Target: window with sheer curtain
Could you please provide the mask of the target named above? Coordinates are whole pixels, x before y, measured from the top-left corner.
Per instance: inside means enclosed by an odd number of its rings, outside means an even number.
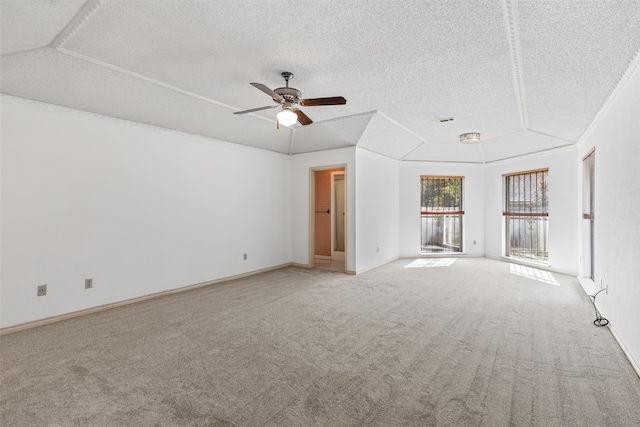
[[[505,193],[505,207],[503,213],[505,220],[506,255],[514,258],[543,263],[548,263],[548,228],[549,224],[548,201],[549,194],[548,175],[548,169],[541,169],[504,175]]]
[[[450,253],[462,251],[463,205],[463,177],[421,176],[421,253]]]

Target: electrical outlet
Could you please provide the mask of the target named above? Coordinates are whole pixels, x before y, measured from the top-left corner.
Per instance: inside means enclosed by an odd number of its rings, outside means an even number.
[[[377,253],[379,253],[379,247],[377,247]]]
[[[244,253],[243,255],[243,259],[246,260],[247,260],[248,256],[247,257],[247,253]]]
[[[92,278],[87,278],[89,279],[85,279],[85,289],[91,289],[93,285],[92,282]]]
[[[45,284],[43,285],[41,285],[37,286],[37,296],[46,296],[47,292],[47,285]]]
[[[473,240],[473,245],[476,245],[476,240]]]

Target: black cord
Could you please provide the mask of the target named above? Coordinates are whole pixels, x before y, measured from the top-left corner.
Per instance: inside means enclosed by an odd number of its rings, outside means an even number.
[[[593,325],[600,327],[605,326],[609,324],[609,321],[605,318],[601,317],[597,310],[595,303],[596,296],[601,292],[606,290],[606,288],[602,289],[592,296],[591,295],[588,297],[592,298],[592,303],[594,307],[596,318],[593,323],[595,324]]]

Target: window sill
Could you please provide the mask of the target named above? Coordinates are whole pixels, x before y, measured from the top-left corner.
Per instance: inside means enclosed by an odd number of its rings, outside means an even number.
[[[422,257],[445,258],[452,257],[463,255],[469,255],[465,252],[453,252],[451,253],[419,253],[419,256]]]
[[[532,267],[546,269],[550,269],[550,265],[549,263],[545,263],[533,261],[524,260],[519,258],[515,258],[507,256],[503,256],[500,258],[508,262],[519,264]]]

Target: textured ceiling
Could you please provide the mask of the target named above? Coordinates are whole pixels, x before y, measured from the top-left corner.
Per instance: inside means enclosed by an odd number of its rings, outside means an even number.
[[[103,0],[76,1],[2,0],[0,4],[2,93],[284,153],[301,153],[356,145],[395,159],[474,162],[494,161],[575,143],[583,134],[626,71],[640,49],[640,0],[559,0],[523,1],[509,0],[283,1],[264,0],[242,1],[137,1]],[[232,115],[234,111],[272,105],[271,98],[248,84],[257,81],[273,88],[283,86],[282,70],[295,73],[290,85],[301,90],[304,98],[343,96],[349,101],[343,106],[302,107],[315,124],[275,129],[276,108],[245,115]],[[465,145],[458,143],[461,132],[481,132],[481,144]],[[454,117],[453,121],[440,123],[439,119]]]

